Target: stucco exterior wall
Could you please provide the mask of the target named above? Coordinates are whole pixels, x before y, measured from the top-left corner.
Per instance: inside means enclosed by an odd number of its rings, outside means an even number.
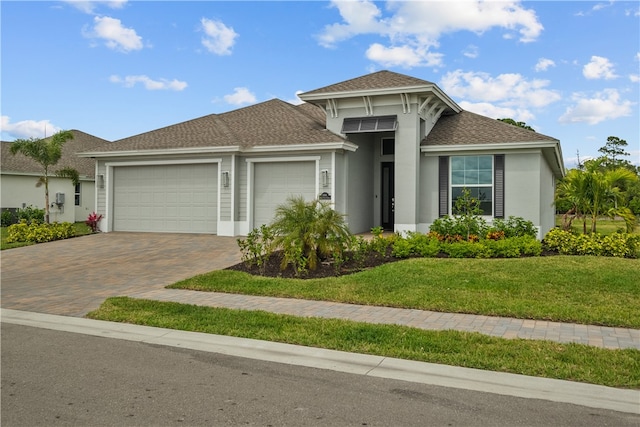
[[[540,226],[540,165],[542,161],[541,154],[538,150],[537,152],[509,153],[505,155],[505,217],[514,216],[521,217],[531,221],[537,226]]]
[[[347,203],[347,221],[349,228],[352,233],[360,233],[369,231],[374,225],[373,220],[374,205],[373,174],[374,149],[367,136],[363,135],[355,135],[352,139],[359,147],[355,153],[350,152],[345,154],[348,160],[348,171],[346,197]]]
[[[420,179],[419,210],[419,227],[418,231],[423,232],[427,232],[430,225],[434,220],[438,218],[438,200],[439,196],[438,189],[438,156],[422,156],[420,160]]]
[[[85,221],[89,215],[95,210],[95,182],[92,180],[82,181],[81,179],[80,186],[80,206],[74,206],[75,214],[75,222]],[[72,197],[74,196],[72,193]]]
[[[555,227],[555,206],[554,202],[556,181],[548,164],[543,158],[541,158],[540,177],[540,238],[543,238],[548,231]]]
[[[542,238],[546,232],[554,226],[555,222],[553,203],[554,185],[554,180],[552,171],[539,150],[505,152],[505,179],[504,208],[505,218],[512,216],[520,217],[533,222],[540,231],[538,237]],[[419,204],[419,231],[426,232],[433,221],[438,218],[438,155],[429,155],[421,157],[420,166],[420,184],[421,188]],[[469,152],[464,154],[458,153],[443,153],[443,155],[474,155],[479,153]],[[481,154],[503,154],[495,152],[487,153]]]
[[[36,187],[38,180],[38,176],[32,175],[16,175],[2,174],[0,177],[1,208],[20,208],[31,205],[40,209],[44,209],[45,205],[45,193],[44,186]],[[50,222],[76,222],[76,212],[74,204],[74,187],[71,180],[54,177],[49,177],[49,184],[50,210]],[[59,208],[55,203],[55,193],[65,193],[65,203]]]

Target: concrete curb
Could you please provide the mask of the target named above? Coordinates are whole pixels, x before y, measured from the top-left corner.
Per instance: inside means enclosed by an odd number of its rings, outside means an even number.
[[[620,389],[596,385],[443,365],[352,353],[264,341],[111,322],[5,309],[0,309],[0,321],[7,323],[75,333],[211,352],[240,357],[384,378],[527,398],[531,398],[579,405],[635,414],[640,414],[640,391]]]

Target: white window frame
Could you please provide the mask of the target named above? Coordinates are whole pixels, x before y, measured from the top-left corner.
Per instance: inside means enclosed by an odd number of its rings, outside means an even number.
[[[479,154],[474,155],[467,155],[449,156],[449,210],[450,214],[454,214],[453,210],[455,204],[455,200],[453,196],[453,188],[482,188],[491,187],[491,213],[483,213],[481,216],[488,218],[492,218],[495,213],[495,158],[493,155]],[[453,184],[453,162],[455,158],[468,158],[471,157],[489,157],[491,160],[491,184],[486,184],[482,183],[476,184]]]

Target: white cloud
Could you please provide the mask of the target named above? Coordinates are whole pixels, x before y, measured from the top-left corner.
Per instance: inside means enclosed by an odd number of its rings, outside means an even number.
[[[446,74],[440,79],[443,90],[451,96],[458,97],[469,102],[474,101],[490,103],[497,103],[502,107],[526,109],[544,107],[560,99],[560,94],[556,91],[548,89],[549,81],[538,79],[528,80],[522,75],[513,73],[503,74],[493,77],[487,73],[477,72],[465,72],[457,70]]]
[[[466,57],[474,59],[478,57],[479,55],[479,48],[474,45],[470,45],[463,51],[463,55]]]
[[[553,67],[556,65],[554,61],[550,59],[546,58],[540,58],[535,66],[535,71],[539,72],[542,71],[546,71],[549,67]]]
[[[123,27],[121,21],[117,19],[109,17],[104,17],[96,16],[94,19],[94,26],[92,31],[84,31],[86,37],[103,39],[107,47],[111,49],[123,52],[127,52],[135,50],[139,50],[143,48],[142,38],[136,34],[135,29]]]
[[[474,103],[463,101],[458,104],[464,109],[478,114],[496,119],[503,118],[511,118],[517,121],[528,122],[536,117],[529,111],[525,109],[502,107],[489,103],[484,102]]]
[[[203,46],[205,46],[209,52],[219,55],[229,55],[238,35],[233,29],[232,27],[227,27],[223,22],[201,18],[201,27],[206,36],[201,39]]]
[[[394,67],[398,66],[408,68],[418,66],[442,66],[442,54],[429,52],[428,50],[409,46],[386,47],[378,43],[374,43],[366,50],[366,57],[372,61],[380,64],[385,67]]]
[[[71,0],[65,0],[65,2],[80,10],[85,13],[92,14],[97,7],[101,5],[104,5],[112,9],[120,9],[124,7],[128,0],[115,0],[93,1]]]
[[[297,96],[300,94],[304,92],[305,91],[299,90],[295,92],[295,97],[285,101],[287,102],[294,105],[299,105],[305,103]]]
[[[638,74],[630,74],[629,77],[630,81],[634,83],[636,83],[640,82],[640,75]]]
[[[9,135],[15,138],[42,138],[53,135],[55,133],[62,129],[52,124],[49,120],[42,120],[38,121],[32,120],[25,120],[13,123],[10,122],[10,117],[4,115],[0,117],[0,131]]]
[[[113,75],[108,79],[113,83],[121,84],[125,87],[133,87],[138,83],[142,83],[147,90],[165,90],[182,91],[188,86],[186,82],[173,79],[174,80],[162,79],[154,80],[145,75],[134,75],[126,76],[123,78],[117,75]]]
[[[333,0],[331,5],[339,11],[343,22],[325,26],[324,30],[318,36],[319,44],[325,47],[334,47],[337,43],[361,34],[376,34],[389,39],[389,43],[386,47],[379,43],[371,45],[367,52],[369,59],[384,64],[396,64],[408,67],[419,66],[431,66],[433,61],[441,62],[441,55],[429,52],[432,48],[437,48],[441,35],[461,31],[470,31],[480,34],[495,27],[502,28],[509,33],[518,32],[520,42],[530,42],[536,40],[543,28],[533,10],[523,8],[518,1],[491,2],[476,0],[448,2],[442,1],[389,1],[385,15],[374,2],[369,0],[345,1]],[[466,53],[473,55],[473,50]],[[403,64],[397,64],[404,59]]]
[[[257,100],[254,94],[250,92],[248,88],[244,87],[235,87],[233,93],[224,96],[223,98],[228,104],[237,105],[251,104],[256,102]]]
[[[567,108],[565,112],[559,119],[559,123],[587,123],[593,125],[597,124],[606,120],[610,120],[631,115],[633,102],[621,99],[620,95],[616,89],[606,89],[602,91],[595,93],[592,97],[588,97],[581,93],[577,93],[572,96],[574,102],[573,106]]]
[[[585,78],[590,79],[605,79],[607,80],[619,77],[614,73],[613,66],[607,58],[602,57],[593,55],[591,58],[591,61],[583,67],[583,74]]]

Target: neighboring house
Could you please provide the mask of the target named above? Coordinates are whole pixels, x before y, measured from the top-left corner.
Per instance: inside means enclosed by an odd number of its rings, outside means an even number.
[[[95,210],[95,160],[76,156],[75,152],[93,150],[108,143],[108,141],[77,130],[72,130],[74,137],[63,145],[62,156],[58,163],[51,168],[49,182],[50,206],[50,222],[73,222],[84,221],[91,212]],[[1,199],[0,203],[2,210],[22,208],[30,205],[44,210],[45,201],[44,186],[39,185],[39,179],[42,174],[41,165],[29,158],[19,153],[15,155],[11,154],[10,149],[11,142],[1,141],[1,165],[0,174]],[[77,170],[80,176],[80,183],[75,187],[70,179],[55,177],[55,171],[65,167],[71,167]],[[56,193],[64,194],[64,203],[56,204]]]
[[[521,216],[533,222],[542,234],[554,226],[553,198],[556,180],[565,174],[559,140],[463,110],[434,83],[388,71],[381,71],[298,95],[305,103],[297,106],[275,99],[226,113],[210,115],[116,141],[105,149],[80,154],[97,160],[97,211],[105,216],[101,224],[102,231],[149,231],[215,233],[228,236],[245,235],[252,229],[272,220],[275,208],[291,195],[301,195],[310,200],[317,198],[329,201],[336,210],[344,214],[352,233],[366,232],[376,225],[395,231],[427,231],[435,218],[452,213],[452,204],[465,186],[482,199],[482,208],[487,218]]]

